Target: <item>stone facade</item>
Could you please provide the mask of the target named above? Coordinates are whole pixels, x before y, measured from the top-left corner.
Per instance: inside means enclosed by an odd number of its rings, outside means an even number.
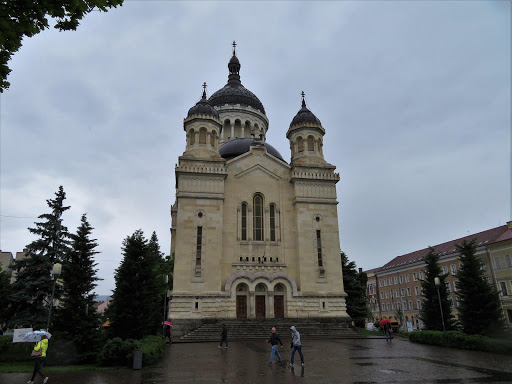
[[[171,296],[169,315],[175,323],[191,320],[225,318],[321,317],[347,319],[340,255],[336,184],[339,180],[335,167],[324,160],[321,142],[326,131],[304,104],[287,131],[291,149],[291,162],[287,163],[277,151],[266,142],[268,120],[258,99],[240,84],[238,60],[234,54],[228,66],[230,71],[228,85],[213,95],[210,100],[228,100],[224,105],[209,105],[204,91],[202,100],[191,108],[184,121],[187,143],[175,169],[176,181],[176,201],[172,208],[171,251],[175,258],[173,290]],[[245,95],[237,102],[236,96]]]

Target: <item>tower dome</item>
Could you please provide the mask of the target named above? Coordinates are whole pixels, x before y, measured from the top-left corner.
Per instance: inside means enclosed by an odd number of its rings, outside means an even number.
[[[303,124],[311,124],[315,126],[321,126],[321,121],[307,108],[304,95],[305,96],[304,92],[302,92],[302,107],[295,116],[290,124],[290,128],[293,126]]]
[[[227,84],[222,88],[211,95],[208,101],[213,106],[222,106],[226,104],[236,105],[239,104],[242,106],[249,106],[256,109],[265,114],[265,110],[260,100],[250,91],[243,86],[240,79],[240,71],[241,65],[236,55],[235,49],[236,43],[233,41],[233,55],[228,64],[229,74]]]
[[[220,117],[218,113],[215,109],[208,101],[206,95],[206,83],[204,83],[203,86],[203,92],[201,100],[196,103],[193,107],[189,109],[187,116],[189,117],[196,114],[199,115],[211,115],[217,118]]]

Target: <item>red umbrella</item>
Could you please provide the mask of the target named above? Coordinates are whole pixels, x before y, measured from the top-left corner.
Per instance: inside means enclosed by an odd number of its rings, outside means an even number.
[[[172,327],[172,323],[168,321],[164,321],[163,325],[164,323],[164,325],[168,325]]]
[[[389,322],[389,321],[388,319],[384,319],[380,321],[379,324],[379,325],[383,325]]]

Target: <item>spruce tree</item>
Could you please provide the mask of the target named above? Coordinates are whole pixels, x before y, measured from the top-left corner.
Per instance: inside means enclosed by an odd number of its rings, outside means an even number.
[[[68,251],[68,240],[69,236],[67,228],[62,223],[62,215],[70,207],[63,205],[66,195],[61,185],[54,198],[46,201],[52,212],[38,216],[42,221],[35,223],[35,228],[29,228],[29,232],[40,237],[27,246],[26,258],[15,260],[13,269],[17,272],[16,281],[12,284],[11,304],[12,315],[9,325],[19,327],[31,327],[35,329],[46,328],[51,295],[54,282],[51,273],[54,263],[61,262],[64,254]],[[59,288],[57,284],[55,298],[59,298]]]
[[[457,287],[457,295],[459,299],[459,319],[462,325],[464,332],[470,334],[491,334],[500,332],[502,325],[502,315],[498,292],[488,281],[485,276],[483,268],[483,261],[476,256],[476,239],[469,242],[465,240],[459,245],[455,245],[460,255],[460,268],[456,276],[458,278]]]
[[[425,278],[421,283],[423,299],[422,308],[420,312],[420,316],[425,325],[428,330],[433,330],[442,331],[443,327],[439,298],[440,296],[443,317],[446,331],[455,329],[455,319],[451,312],[451,304],[448,298],[449,294],[445,282],[448,274],[443,274],[439,261],[440,257],[431,246],[427,255],[422,258],[425,264]],[[440,279],[439,292],[439,296],[435,281],[436,276]]]
[[[9,298],[11,294],[11,290],[10,277],[8,273],[2,269],[2,265],[0,262],[0,330],[3,326],[8,321],[9,317]]]
[[[163,259],[159,249],[158,241],[154,233],[150,240],[146,240],[141,230],[137,230],[123,241],[123,259],[115,275],[116,286],[113,295],[113,299],[110,310],[111,331],[113,335],[123,338],[133,338],[138,339],[151,334],[158,334],[161,330],[161,323],[163,319],[163,306],[164,292],[162,266]]]
[[[55,314],[54,329],[63,335],[68,340],[72,341],[77,351],[79,361],[91,361],[94,356],[99,339],[99,316],[94,305],[94,295],[93,290],[97,286],[96,282],[100,280],[97,276],[97,264],[94,259],[94,255],[100,253],[95,250],[98,245],[95,239],[90,238],[93,230],[84,214],[81,219],[81,223],[77,230],[76,234],[70,234],[71,241],[69,251],[65,254],[62,271],[62,296],[61,303]]]
[[[364,327],[368,312],[366,293],[367,283],[367,275],[363,272],[359,273],[356,269],[356,265],[354,261],[350,261],[345,253],[341,251],[341,257],[344,289],[347,294],[346,300],[347,312],[354,322],[355,325],[359,327]]]

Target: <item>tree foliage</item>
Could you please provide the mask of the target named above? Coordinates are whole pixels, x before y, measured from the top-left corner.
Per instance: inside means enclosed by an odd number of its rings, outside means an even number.
[[[65,254],[62,271],[62,299],[59,307],[55,313],[55,324],[54,329],[63,335],[65,339],[72,341],[76,349],[80,360],[87,361],[93,357],[99,340],[99,317],[94,306],[94,296],[93,289],[97,286],[96,282],[100,280],[97,276],[97,264],[94,259],[94,255],[100,252],[94,251],[98,245],[95,239],[91,239],[92,229],[85,214],[81,217],[81,224],[78,228],[76,234],[70,234],[71,242],[69,251]]]
[[[420,316],[425,325],[428,330],[433,330],[442,331],[443,327],[439,298],[440,296],[443,317],[446,330],[450,330],[455,329],[455,319],[451,312],[451,304],[448,298],[449,294],[445,282],[448,275],[443,273],[439,261],[440,255],[431,247],[429,247],[429,253],[423,259],[425,266],[425,278],[421,283],[423,299],[422,308],[420,312]],[[439,296],[435,282],[435,277],[438,277],[440,281],[439,290]]]
[[[11,294],[11,290],[10,277],[8,273],[2,269],[2,265],[0,262],[0,330],[7,321],[8,321],[9,317],[9,298]]]
[[[35,228],[29,228],[29,232],[40,237],[27,246],[26,257],[19,260],[15,260],[13,269],[17,272],[16,281],[12,284],[10,325],[15,325],[19,327],[45,328],[47,320],[53,283],[51,272],[54,263],[62,261],[62,257],[68,252],[69,235],[67,229],[62,222],[62,214],[70,208],[63,205],[66,195],[61,185],[55,195],[55,199],[46,200],[51,212],[38,216],[42,221],[35,223]],[[60,297],[57,289],[55,298]]]
[[[71,30],[76,30],[81,20],[89,13],[95,9],[105,12],[112,8],[122,4],[124,0],[61,0],[57,1],[47,0],[0,0],[0,93],[9,88],[10,83],[6,80],[11,70],[7,64],[14,53],[21,49],[23,37],[31,37],[50,27],[49,18],[57,20],[54,27],[60,31]]]
[[[459,299],[459,318],[465,333],[472,334],[489,334],[502,328],[502,315],[498,292],[488,281],[485,276],[483,268],[483,261],[478,258],[476,254],[476,239],[469,242],[465,240],[460,244],[455,246],[460,255],[461,266],[456,276],[458,278],[457,289],[457,295]]]
[[[123,241],[123,259],[115,274],[116,286],[114,290],[112,303],[109,309],[109,313],[111,324],[111,331],[113,335],[124,339],[128,338],[139,339],[147,335],[160,333],[163,316],[163,307],[164,291],[162,267],[164,260],[160,252],[157,238],[155,232],[148,242],[141,230],[137,230]]]
[[[348,296],[346,298],[347,312],[354,322],[357,327],[365,327],[365,320],[367,317],[369,311],[367,305],[366,288],[367,290],[367,277],[366,273],[357,271],[355,262],[348,259],[347,255],[343,252],[341,252],[341,257],[344,289]]]

